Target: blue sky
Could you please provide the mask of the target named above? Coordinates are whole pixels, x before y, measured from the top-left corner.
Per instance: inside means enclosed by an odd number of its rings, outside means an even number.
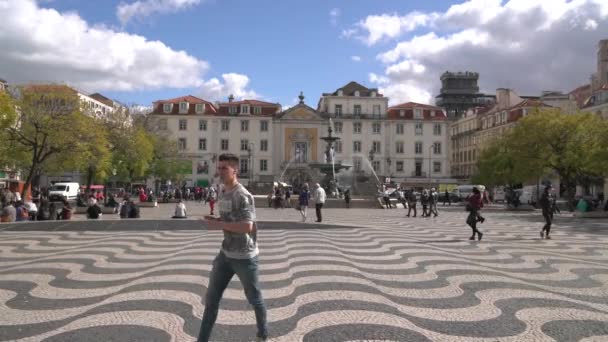
[[[211,100],[225,100],[230,92],[239,97],[256,98],[291,106],[301,90],[306,95],[308,104],[315,106],[321,93],[332,91],[352,80],[370,87],[379,87],[394,103],[409,101],[431,103],[440,87],[439,76],[444,70],[480,71],[482,90],[492,94],[497,87],[511,87],[523,95],[539,95],[542,90],[568,91],[587,81],[595,66],[595,51],[598,40],[608,38],[608,4],[601,0],[591,0],[574,3],[566,0],[542,1],[537,0],[401,1],[333,1],[141,0],[137,1],[31,0],[0,0],[0,21],[8,23],[9,30],[0,36],[0,43],[7,47],[8,55],[0,58],[0,77],[15,83],[33,81],[68,82],[91,92],[99,91],[122,102],[148,105],[154,100],[192,94]]]

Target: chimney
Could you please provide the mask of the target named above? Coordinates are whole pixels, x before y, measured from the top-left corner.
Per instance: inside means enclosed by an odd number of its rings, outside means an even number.
[[[496,91],[496,101],[499,109],[500,108],[501,109],[509,107],[509,102],[510,89],[504,88],[498,88]]]

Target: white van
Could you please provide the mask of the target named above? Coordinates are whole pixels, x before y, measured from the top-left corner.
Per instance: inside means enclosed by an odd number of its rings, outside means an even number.
[[[454,193],[462,200],[466,199],[472,192],[475,187],[482,193],[483,193],[486,189],[484,185],[459,185],[454,189],[453,193]]]
[[[58,182],[49,187],[49,200],[56,200],[60,199],[64,197],[69,200],[74,200],[78,197],[80,187],[79,183],[71,182]]]

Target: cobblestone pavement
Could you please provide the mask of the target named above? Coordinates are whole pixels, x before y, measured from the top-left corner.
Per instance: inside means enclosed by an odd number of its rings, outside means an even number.
[[[324,209],[324,224],[300,223],[296,210],[258,209],[261,279],[273,341],[581,341],[608,340],[608,221],[557,217],[552,240],[539,240],[542,219],[538,212],[513,213],[501,211],[485,213],[487,221],[480,226],[485,235],[482,242],[469,241],[470,230],[466,226],[463,208],[442,209],[438,218],[406,218],[404,209]],[[145,220],[116,220],[110,214],[99,221],[61,221],[0,225],[0,341],[193,341],[198,333],[209,271],[221,241],[221,232],[204,230],[204,223],[195,219],[207,211],[192,204],[190,220],[159,220],[170,215],[171,205],[141,211]],[[255,319],[236,277],[227,289],[212,337],[214,341],[250,341],[255,333]]]

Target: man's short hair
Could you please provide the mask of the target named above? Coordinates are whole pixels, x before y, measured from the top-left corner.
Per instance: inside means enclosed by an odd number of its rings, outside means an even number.
[[[219,161],[221,161],[228,162],[230,166],[236,169],[240,168],[239,167],[239,157],[233,154],[227,153],[225,154],[221,154],[219,157]]]

